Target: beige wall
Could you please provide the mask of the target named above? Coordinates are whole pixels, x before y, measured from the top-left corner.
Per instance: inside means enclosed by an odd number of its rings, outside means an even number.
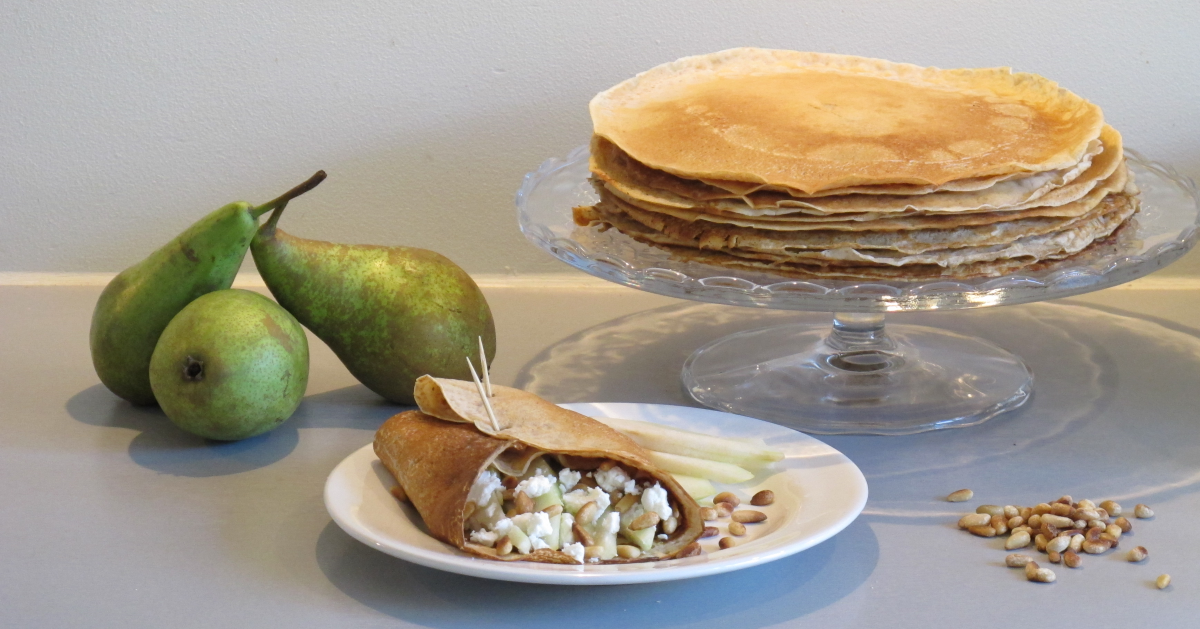
[[[942,67],[1007,65],[1048,76],[1101,105],[1132,146],[1195,177],[1200,174],[1200,2],[1130,3],[1021,0],[997,2],[827,0],[803,2],[519,2],[515,1],[397,2],[384,0],[151,2],[70,0],[62,2],[6,1],[0,25],[0,272],[111,272],[132,264],[209,210],[232,200],[265,201],[321,167],[331,176],[320,188],[290,207],[283,227],[299,235],[346,242],[419,245],[446,253],[473,273],[553,273],[567,269],[525,243],[516,228],[511,198],[523,174],[548,157],[563,154],[589,137],[586,103],[594,93],[648,67],[686,55],[745,45],[850,53]],[[1200,273],[1200,257],[1193,256],[1167,273]]]

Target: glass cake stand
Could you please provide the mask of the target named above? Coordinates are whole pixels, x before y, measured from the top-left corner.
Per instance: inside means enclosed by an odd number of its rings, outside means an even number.
[[[861,281],[799,280],[763,272],[738,270],[673,259],[669,252],[635,241],[614,229],[581,228],[572,221],[572,207],[598,201],[588,179],[588,147],[579,147],[563,159],[550,159],[526,176],[516,198],[520,228],[530,241],[565,263],[600,278],[656,294],[707,302],[759,308],[832,312],[832,330],[792,324],[736,333],[700,347],[683,363],[682,383],[691,396],[708,407],[780,423],[808,433],[908,434],[930,430],[974,425],[1026,403],[1032,393],[1033,374],[1020,358],[987,341],[931,327],[883,324],[886,312],[962,309],[1017,304],[1061,298],[1106,288],[1139,278],[1174,262],[1196,243],[1200,200],[1195,183],[1169,168],[1127,150],[1129,167],[1141,192],[1142,209],[1118,236],[1075,257],[1038,270],[999,277],[949,281]]]

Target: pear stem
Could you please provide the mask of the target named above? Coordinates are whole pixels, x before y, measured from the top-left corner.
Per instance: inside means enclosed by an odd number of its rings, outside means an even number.
[[[325,179],[327,175],[324,170],[319,170],[307,180],[276,198],[264,204],[251,209],[250,212],[251,216],[256,219],[266,212],[286,205],[288,201],[313,189]]]

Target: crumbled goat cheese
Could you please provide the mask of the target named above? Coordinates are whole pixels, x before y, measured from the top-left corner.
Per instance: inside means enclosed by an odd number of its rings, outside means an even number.
[[[553,533],[553,528],[550,523],[548,514],[544,512],[536,512],[517,515],[512,518],[513,525],[518,526],[524,531],[531,540],[531,543]],[[535,543],[534,548],[538,548]]]
[[[497,474],[491,471],[485,470],[478,475],[468,495],[468,501],[480,506],[487,504],[496,492],[502,491],[503,486]]]
[[[492,547],[500,536],[495,532],[484,530],[471,531],[470,540],[475,543],[485,546]]]
[[[597,470],[594,475],[595,480],[600,487],[609,492],[613,492],[621,489],[630,478],[620,466],[614,466],[606,470]]]
[[[580,481],[583,475],[579,472],[568,468],[564,468],[558,472],[558,478],[563,494],[574,488]]]
[[[572,557],[577,562],[581,564],[584,563],[584,557],[585,551],[584,546],[580,543],[576,542],[564,546],[561,551]]]
[[[638,495],[642,493],[642,489],[638,485],[636,481],[631,479],[624,484],[623,490],[625,494],[634,495]]]
[[[653,512],[659,515],[660,519],[664,521],[672,516],[672,510],[669,505],[666,490],[662,488],[659,483],[655,483],[653,486],[646,488],[642,494],[641,503],[647,512]]]
[[[504,518],[500,520],[493,526],[492,530],[498,537],[502,537],[506,535],[514,524],[512,520],[508,518]]]
[[[554,477],[538,474],[520,482],[515,488],[515,492],[523,492],[532,498],[536,498],[550,491],[554,484]]]
[[[577,511],[589,502],[595,501],[598,508],[596,514],[602,513],[611,503],[609,495],[604,491],[596,486],[592,488],[578,489],[568,493],[563,496],[564,503],[567,509],[573,512]]]

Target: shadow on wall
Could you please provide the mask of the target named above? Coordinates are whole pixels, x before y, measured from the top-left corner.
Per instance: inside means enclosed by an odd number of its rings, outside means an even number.
[[[865,582],[879,561],[879,547],[872,529],[859,520],[833,538],[798,555],[734,573],[673,582],[602,587],[535,585],[478,579],[425,568],[378,552],[351,538],[331,522],[322,532],[316,545],[316,560],[327,578],[344,593],[374,610],[425,627],[544,627],[609,628],[622,619],[641,627],[758,627],[773,626],[810,614],[842,599]]]
[[[115,396],[100,383],[78,393],[69,399],[65,409],[76,420],[90,425],[135,430],[140,432],[129,444],[129,456],[134,463],[157,472],[178,476],[205,477],[234,474],[264,467],[282,459],[294,450],[299,441],[299,428],[356,428],[373,432],[385,419],[407,408],[389,404],[360,384],[305,397],[294,415],[279,427],[265,434],[235,442],[212,441],[190,434],[176,427],[158,407],[135,406]]]

